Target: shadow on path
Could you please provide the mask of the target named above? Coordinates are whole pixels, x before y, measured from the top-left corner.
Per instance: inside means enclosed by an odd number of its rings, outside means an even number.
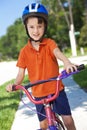
[[[70,104],[71,108],[73,111],[77,109],[78,108],[84,108],[84,111],[87,111],[87,94],[84,90],[80,88],[78,84],[77,85],[75,81],[74,81],[72,76],[69,77],[63,80],[64,86],[65,84],[65,88]]]

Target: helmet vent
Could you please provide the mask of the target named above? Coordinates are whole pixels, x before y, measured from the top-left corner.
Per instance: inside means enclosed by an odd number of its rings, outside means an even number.
[[[39,5],[38,3],[36,4],[29,5],[30,12],[37,12]]]

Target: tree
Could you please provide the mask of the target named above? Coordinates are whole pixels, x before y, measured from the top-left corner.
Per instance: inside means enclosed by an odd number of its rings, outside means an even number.
[[[79,41],[79,45],[83,47],[87,46],[87,22],[81,29],[80,37]]]
[[[74,20],[75,26],[75,30],[78,31],[80,30],[84,23],[83,24],[83,19],[84,5],[84,0],[79,1],[81,0],[73,0],[73,4],[72,7]]]
[[[64,13],[61,9],[60,5],[59,5],[57,0],[52,1],[46,0],[47,1],[42,1],[44,5],[46,5],[47,8],[49,12],[49,18],[48,25],[49,23],[47,34],[47,36],[53,38],[58,44],[62,49],[64,46],[64,45],[67,46],[69,46],[69,42],[68,31],[68,25],[67,25],[65,20]]]
[[[3,56],[4,54],[4,58],[6,55],[6,57],[13,58],[17,58],[18,56],[19,50],[24,46],[27,41],[27,37],[24,27],[20,18],[16,20],[13,25],[12,25],[8,27],[6,36],[3,36],[0,41],[1,43],[1,52]]]
[[[7,50],[6,52],[6,47],[7,43],[6,45],[7,41],[7,36],[2,36],[0,40],[0,60],[5,58]]]

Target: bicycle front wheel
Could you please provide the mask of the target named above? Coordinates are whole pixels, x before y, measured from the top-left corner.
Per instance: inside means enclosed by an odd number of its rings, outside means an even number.
[[[58,115],[55,115],[56,125],[57,130],[65,130],[63,122],[61,121]]]

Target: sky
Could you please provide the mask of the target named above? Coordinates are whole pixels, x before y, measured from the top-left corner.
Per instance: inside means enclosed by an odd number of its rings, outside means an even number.
[[[0,3],[0,37],[6,34],[6,32],[7,28],[13,24],[17,18],[21,18],[23,10],[24,10],[24,7],[30,3],[37,1],[41,1],[39,0],[1,0]]]

